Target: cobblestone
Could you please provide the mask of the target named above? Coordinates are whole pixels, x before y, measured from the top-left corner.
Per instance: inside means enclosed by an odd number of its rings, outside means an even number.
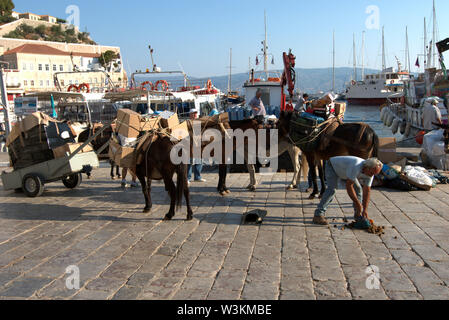
[[[192,183],[190,191],[194,214],[193,221],[185,221],[185,206],[172,221],[161,221],[168,209],[168,197],[161,183],[155,182],[152,187],[154,206],[150,213],[143,214],[144,199],[140,189],[120,189],[119,182],[109,180],[109,169],[100,169],[94,172],[94,179],[85,181],[77,190],[67,190],[59,183],[49,184],[41,198],[31,198],[4,190],[0,190],[0,299],[112,299],[116,300],[157,299],[289,300],[360,299],[402,300],[407,299],[449,299],[449,213],[449,185],[440,185],[428,192],[392,192],[382,189],[372,190],[370,214],[376,223],[387,227],[385,234],[380,237],[356,230],[342,229],[343,218],[352,219],[353,210],[350,199],[344,190],[339,190],[327,214],[331,226],[316,226],[311,223],[318,199],[308,200],[308,195],[297,191],[286,191],[285,187],[292,174],[279,173],[272,176],[258,176],[258,190],[250,193],[245,188],[250,178],[245,174],[228,174],[228,185],[233,192],[224,198],[216,193],[217,173],[204,173],[208,182],[203,184]],[[267,215],[262,225],[242,225],[241,218],[244,213],[254,209],[267,210]],[[66,267],[76,265],[80,272],[80,288],[68,289]],[[369,289],[366,284],[370,276],[379,276],[379,287]],[[369,272],[375,265],[378,275]]]

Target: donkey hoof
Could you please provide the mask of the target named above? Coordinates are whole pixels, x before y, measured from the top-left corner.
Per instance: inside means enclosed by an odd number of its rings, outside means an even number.
[[[186,219],[186,221],[191,221],[193,218],[193,214],[192,213],[188,213]]]
[[[151,210],[151,208],[144,207],[146,208],[143,209],[143,213],[149,213]]]
[[[286,190],[289,191],[296,189],[294,188],[296,187],[292,185],[288,185],[290,186],[286,187]]]
[[[111,180],[115,180],[117,179],[113,176],[111,176]]]
[[[316,194],[311,194],[308,199],[311,200],[315,199],[317,196]]]
[[[226,196],[228,194],[224,191],[221,191],[218,193],[222,196]]]
[[[171,216],[168,214],[166,214],[163,220],[164,221],[168,221],[172,220],[172,216]]]
[[[226,194],[230,194],[231,192],[229,189],[225,189],[224,191]]]

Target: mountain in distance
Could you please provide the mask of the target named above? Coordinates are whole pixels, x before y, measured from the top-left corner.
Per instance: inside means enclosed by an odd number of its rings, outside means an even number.
[[[312,69],[296,68],[296,87],[299,88],[300,92],[315,93],[322,91],[327,92],[332,90],[332,68],[320,68]],[[347,85],[352,78],[354,68],[343,67],[341,68],[335,68],[335,92],[341,92],[345,90]],[[249,79],[248,73],[239,73],[237,74],[232,74],[231,85],[231,89],[239,91],[242,95],[243,92],[242,87],[245,81]],[[210,78],[214,86],[225,92],[227,91],[228,85],[228,75],[222,76],[214,76]],[[380,72],[379,70],[369,69],[365,69],[365,74],[376,74]],[[357,70],[357,77],[360,81],[362,71],[359,67]],[[278,71],[279,74],[282,74],[282,71]],[[199,78],[191,78],[195,80]]]

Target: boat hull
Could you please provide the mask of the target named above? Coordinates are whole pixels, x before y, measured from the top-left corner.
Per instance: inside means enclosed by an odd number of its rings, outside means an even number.
[[[379,106],[389,101],[385,98],[347,98],[348,104],[354,105],[373,106]],[[399,103],[401,99],[399,98],[390,98],[389,100],[395,103]]]

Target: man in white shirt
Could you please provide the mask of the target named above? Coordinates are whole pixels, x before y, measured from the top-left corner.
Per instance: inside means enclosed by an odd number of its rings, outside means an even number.
[[[354,219],[365,228],[369,228],[370,224],[368,218],[368,206],[370,199],[370,191],[374,176],[380,174],[383,165],[378,159],[374,158],[366,160],[357,157],[349,156],[344,156],[340,157],[334,157],[327,161],[325,172],[326,176],[327,188],[317,209],[313,220],[314,224],[327,225],[328,223],[325,217],[325,212],[332,201],[338,187],[338,180],[346,180],[346,189],[350,198],[353,202],[354,210]]]
[[[438,130],[440,128],[435,125],[432,123],[437,123],[442,124],[441,113],[437,105],[438,105],[438,100],[434,99],[431,104],[427,103],[423,109],[422,118],[423,122],[423,126],[425,130],[430,131],[434,130]]]
[[[306,105],[308,101],[308,94],[304,94],[301,98],[300,96],[298,102],[295,107],[295,111],[300,113],[305,112],[307,106]]]
[[[253,112],[253,116],[256,118],[262,118],[266,115],[266,111],[262,100],[261,97],[262,93],[261,89],[257,89],[256,94],[256,96],[249,102],[249,106],[252,108]]]

